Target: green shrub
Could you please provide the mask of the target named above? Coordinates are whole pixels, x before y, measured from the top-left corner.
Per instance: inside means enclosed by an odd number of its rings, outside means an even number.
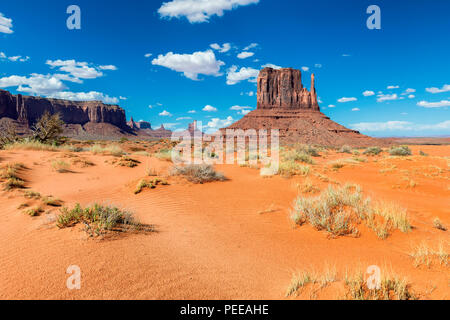
[[[339,153],[346,153],[351,154],[352,152],[352,148],[350,146],[346,145],[344,145],[344,147],[343,145],[339,151]]]
[[[412,154],[412,153],[409,147],[405,145],[397,147],[392,147],[389,151],[390,155],[395,156],[408,156]]]
[[[365,155],[370,155],[375,156],[381,153],[382,151],[382,149],[378,147],[370,147],[366,149],[363,153]]]

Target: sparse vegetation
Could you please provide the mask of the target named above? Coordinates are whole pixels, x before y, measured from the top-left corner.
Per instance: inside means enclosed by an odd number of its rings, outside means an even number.
[[[287,160],[289,161],[284,161],[280,163],[278,173],[282,176],[288,178],[295,175],[301,175],[306,176],[308,175],[310,171],[310,167],[309,166],[300,164],[292,160]]]
[[[343,145],[339,151],[339,153],[346,153],[351,154],[352,152],[352,148],[350,146],[346,145],[344,145],[344,147]]]
[[[120,157],[124,155],[125,153],[121,147],[117,145],[111,145],[104,147],[103,146],[99,144],[94,144],[96,145],[91,146],[89,150],[91,152],[95,154],[102,154],[111,155],[116,157]]]
[[[422,242],[421,244],[414,248],[410,255],[414,260],[414,266],[417,267],[424,265],[429,268],[432,264],[434,260],[437,260],[440,265],[448,266],[448,259],[449,255],[447,251],[446,251],[442,242],[439,245],[438,250],[434,250],[427,246],[426,242]]]
[[[19,189],[24,188],[25,184],[25,182],[18,174],[19,171],[24,169],[25,167],[23,164],[19,163],[9,163],[2,167],[1,171],[0,172],[0,178],[5,181],[4,182],[4,190]]]
[[[164,149],[163,149],[158,152],[154,154],[155,157],[161,160],[172,162],[172,150]]]
[[[98,236],[102,236],[109,231],[120,231],[118,232],[128,231],[133,229],[138,230],[140,229],[140,225],[134,217],[134,215],[128,211],[122,210],[116,207],[99,205],[98,203],[84,209],[78,203],[73,209],[63,208],[61,210],[61,214],[57,216],[57,227],[61,229],[71,227],[82,222],[85,226],[85,230],[91,237]]]
[[[393,147],[389,150],[389,154],[393,156],[407,156],[412,155],[412,153],[409,147],[405,145],[401,146],[395,147]]]
[[[213,167],[213,166],[205,164],[196,165],[195,163],[190,165],[182,166],[174,166],[172,169],[171,174],[176,176],[179,175],[184,176],[188,181],[199,184],[216,181],[224,181],[226,180],[225,176],[221,173],[216,172]]]
[[[62,201],[59,199],[51,196],[47,196],[42,198],[42,203],[48,206],[57,207],[63,206],[62,205]]]
[[[303,151],[293,150],[288,150],[290,151],[283,152],[282,155],[283,160],[287,162],[293,162],[297,161],[302,162],[308,164],[313,164],[314,162],[309,154]]]
[[[382,274],[379,288],[369,289],[367,285],[367,282],[364,278],[363,272],[359,271],[352,275],[346,274],[345,279],[346,294],[345,297],[350,300],[415,300],[417,299],[416,295],[412,292],[411,287],[407,280],[396,275],[388,275]]]
[[[330,187],[318,196],[310,198],[300,196],[295,202],[291,218],[295,224],[301,226],[307,222],[318,230],[324,230],[333,236],[342,236],[347,235],[358,236],[359,232],[356,226],[364,221],[371,229],[375,231],[379,238],[384,239],[388,236],[391,229],[398,229],[405,233],[411,231],[411,226],[407,217],[405,210],[393,205],[385,203],[372,203],[370,199],[365,199],[359,186],[346,185],[343,187],[336,188]]]
[[[378,147],[370,147],[366,149],[363,153],[365,155],[369,155],[374,156],[379,155],[382,151],[382,149]]]
[[[141,193],[145,188],[154,189],[155,189],[157,185],[168,185],[169,183],[165,180],[160,179],[158,178],[154,178],[156,179],[148,180],[144,179],[140,180],[135,189],[134,193],[137,194]]]
[[[28,199],[39,199],[41,198],[41,194],[40,193],[29,190],[28,190],[24,192],[24,197]]]
[[[53,170],[57,171],[59,173],[66,173],[70,172],[70,165],[64,161],[60,160],[56,160],[52,162],[52,166]]]
[[[434,228],[444,231],[447,231],[447,228],[441,221],[437,216],[433,221],[433,224]]]
[[[40,207],[34,207],[36,208],[32,208],[25,211],[26,214],[33,217],[38,216],[43,212],[44,212],[42,208]]]
[[[420,156],[424,156],[427,157],[428,155],[428,154],[421,150],[420,149],[419,154]]]
[[[116,163],[116,165],[120,166],[125,167],[133,168],[137,166],[141,163],[140,161],[132,158],[128,156],[122,156]]]

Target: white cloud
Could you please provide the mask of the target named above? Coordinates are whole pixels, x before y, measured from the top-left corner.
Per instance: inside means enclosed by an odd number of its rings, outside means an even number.
[[[127,98],[122,96],[119,96],[119,99],[122,100],[127,100]]]
[[[251,44],[244,48],[243,51],[247,51],[251,49],[256,48],[258,45],[258,43],[251,43]]]
[[[208,133],[212,133],[222,128],[224,128],[230,126],[234,121],[234,119],[230,116],[225,119],[215,118],[214,118],[209,121],[206,127],[208,129],[207,132]]]
[[[308,72],[310,69],[311,68],[304,66],[300,68],[303,70],[301,71]]]
[[[170,52],[165,55],[160,55],[152,61],[152,64],[162,66],[178,72],[183,72],[184,76],[192,80],[198,80],[198,74],[217,76],[221,76],[220,70],[221,66],[225,65],[225,63],[216,59],[214,52],[211,50],[207,50],[203,52],[199,51],[192,54],[175,54]]]
[[[172,115],[171,113],[165,110],[163,111],[160,113],[159,112],[159,116],[164,116],[171,117]]]
[[[117,70],[117,67],[113,65],[102,65],[104,66],[99,66],[99,69],[102,70],[110,70],[114,71]]]
[[[345,103],[355,101],[357,101],[357,98],[353,97],[344,97],[337,100],[340,103]]]
[[[393,89],[397,89],[400,87],[397,85],[391,85],[386,87],[388,88],[386,89],[392,90]]]
[[[111,97],[100,92],[93,91],[87,92],[75,92],[63,91],[48,95],[47,97],[52,98],[62,99],[76,101],[101,101],[107,104],[118,104],[119,100],[115,97]]]
[[[270,63],[266,64],[260,67],[263,68],[268,68],[266,67],[270,68],[275,69],[277,70],[282,68],[283,67],[279,66],[273,64]]]
[[[240,53],[237,55],[237,58],[242,59],[244,59],[254,56],[254,53],[253,52],[249,52],[245,51]]]
[[[353,108],[352,111],[360,111],[360,109],[358,108]]]
[[[335,108],[336,106],[331,104],[327,106],[329,107],[327,108]]]
[[[51,61],[53,60],[47,60],[46,63],[48,65],[52,68],[58,68],[59,71],[66,72],[76,79],[94,79],[103,76],[103,73],[95,67],[91,67],[87,62],[78,62],[74,60],[58,60]],[[108,70],[116,70],[111,68],[115,66],[100,66],[99,69],[103,67],[104,68],[108,68]]]
[[[25,57],[19,55],[17,56],[12,56],[8,57],[4,52],[0,52],[0,59],[6,59],[13,62],[25,62],[29,60],[30,58],[29,56],[25,56]]]
[[[219,44],[216,43],[212,44],[209,46],[215,50],[219,51],[220,53],[224,53],[228,52],[231,48],[231,47],[230,43],[224,43],[221,47]]]
[[[396,100],[398,99],[398,95],[396,94],[379,94],[377,97],[377,102],[381,102],[388,101]]]
[[[315,64],[315,68],[322,68],[322,64]]]
[[[364,122],[350,125],[351,128],[355,130],[366,132],[394,131],[414,131],[433,130],[437,130],[450,129],[450,120],[446,120],[446,121],[434,124],[416,124],[411,122],[403,121],[398,121],[376,122]]]
[[[8,18],[6,18],[1,12],[0,15],[0,33],[11,34],[13,33],[12,27],[13,27],[12,23],[12,19]]]
[[[225,13],[223,12],[235,9],[240,6],[244,6],[252,4],[257,4],[260,0],[216,0],[212,1],[208,0],[173,0],[169,2],[164,2],[158,10],[158,12],[162,18],[170,18],[168,19],[186,17],[190,23],[199,23],[208,22],[211,16],[216,15],[220,17]]]
[[[218,111],[217,108],[214,107],[210,105],[206,105],[202,110],[206,112],[216,112]]]
[[[229,85],[233,85],[238,83],[242,81],[248,80],[250,82],[256,82],[256,80],[259,74],[259,70],[248,67],[243,67],[238,71],[237,72],[238,68],[237,66],[233,66],[227,70],[227,84]]]
[[[409,97],[407,98],[411,99],[415,98],[415,95],[411,95],[413,94],[407,96]]]
[[[342,57],[349,57],[352,55],[348,54],[342,54]]]
[[[190,120],[193,118],[191,117],[180,117],[175,120],[177,121],[186,120]]]
[[[17,87],[16,91],[23,92],[35,95],[49,95],[67,89],[67,88],[60,79],[52,75],[32,74],[31,73],[30,77],[13,75],[12,76],[0,78],[0,88]]]
[[[190,114],[194,114],[197,112],[195,110],[191,110],[187,112]]]
[[[415,93],[416,91],[416,89],[411,88],[407,88],[404,93],[404,94]]]
[[[437,102],[433,102],[421,101],[417,103],[418,106],[428,108],[435,108],[446,107],[450,107],[450,100],[444,100]]]
[[[363,92],[363,96],[364,96],[366,97],[375,95],[375,92],[373,91],[367,90]]]
[[[426,91],[433,94],[440,93],[449,92],[450,90],[450,85],[446,84],[441,88],[432,87],[430,88],[426,88]]]
[[[149,58],[154,54],[150,53],[148,53],[144,55],[145,58]]]
[[[248,109],[252,109],[252,107],[248,106],[242,106],[237,105],[233,106],[229,109],[235,111],[240,111]]]

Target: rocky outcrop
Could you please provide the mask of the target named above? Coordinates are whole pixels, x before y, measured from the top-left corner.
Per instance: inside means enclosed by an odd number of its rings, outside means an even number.
[[[302,84],[300,70],[288,69],[275,70],[271,68],[265,68],[260,72],[257,82],[258,86],[257,109],[246,115],[241,119],[226,129],[241,129],[245,130],[252,129],[259,130],[264,129],[268,130],[275,129],[279,130],[280,142],[285,143],[301,143],[337,146],[346,144],[356,146],[369,146],[383,143],[376,139],[361,134],[357,131],[349,129],[333,121],[320,111],[315,86],[315,76],[311,76],[311,88],[309,92]],[[224,134],[225,129],[221,129]]]
[[[257,102],[257,109],[264,109],[280,108],[299,109],[315,111],[320,111],[317,99],[317,94],[315,88],[315,78],[313,73],[311,77],[311,91],[308,91],[304,86],[303,88],[301,71],[290,68],[277,70],[270,68],[265,68],[260,73],[257,80],[258,87]]]
[[[36,97],[32,96],[14,95],[4,90],[0,90],[0,118],[7,117],[16,120],[20,123],[31,127],[46,111],[52,114],[59,113],[63,121],[68,124],[84,125],[88,123],[108,123],[124,130],[128,128],[126,122],[125,111],[117,105],[108,105],[98,101],[74,101]]]
[[[139,121],[137,124],[138,128],[142,130],[147,129],[152,130],[152,128],[151,123],[150,123],[146,121]]]

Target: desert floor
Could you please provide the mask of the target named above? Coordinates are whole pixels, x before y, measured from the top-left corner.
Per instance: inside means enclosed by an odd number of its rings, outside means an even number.
[[[438,216],[445,226],[450,226],[450,146],[411,146],[413,157],[391,157],[385,153],[367,158],[367,162],[350,163],[337,170],[331,168],[332,161],[341,158],[348,159],[353,155],[329,152],[316,159],[308,176],[262,178],[257,169],[235,165],[218,165],[215,169],[224,173],[228,181],[194,185],[181,177],[166,177],[170,184],[135,195],[133,191],[148,169],[156,170],[159,176],[167,176],[172,163],[149,156],[131,155],[142,162],[137,168],[119,167],[112,164],[113,156],[88,152],[5,150],[0,152],[0,165],[19,161],[27,167],[19,173],[26,182],[25,189],[60,198],[68,208],[78,203],[84,206],[94,203],[111,204],[134,212],[142,223],[154,225],[156,233],[124,233],[101,239],[90,239],[80,226],[64,229],[56,228],[55,219],[60,209],[46,206],[41,216],[31,217],[18,207],[25,203],[32,207],[39,204],[39,200],[24,199],[24,190],[0,191],[0,299],[339,299],[344,295],[344,273],[377,264],[384,271],[406,277],[420,299],[450,299],[450,267],[433,260],[429,265],[415,266],[410,254],[414,247],[424,244],[436,251],[439,245],[448,251],[450,244],[449,232],[433,228],[433,220]],[[317,231],[310,225],[294,226],[289,217],[296,196],[313,196],[302,193],[301,188],[306,178],[322,191],[328,186],[355,183],[362,187],[365,195],[373,199],[393,202],[407,209],[414,230],[406,234],[397,230],[384,240],[378,239],[374,232],[362,225],[360,238],[346,237],[330,238],[325,231]],[[308,287],[289,298],[285,295],[294,271],[310,270],[318,274],[330,266],[337,270],[338,279],[323,288]],[[78,265],[83,273],[81,290],[68,290],[66,269],[71,265]],[[58,173],[52,166],[52,161],[61,160],[71,163],[75,157],[90,161],[95,165],[85,167],[74,161],[67,173]],[[419,150],[426,152],[428,157],[419,156]]]

